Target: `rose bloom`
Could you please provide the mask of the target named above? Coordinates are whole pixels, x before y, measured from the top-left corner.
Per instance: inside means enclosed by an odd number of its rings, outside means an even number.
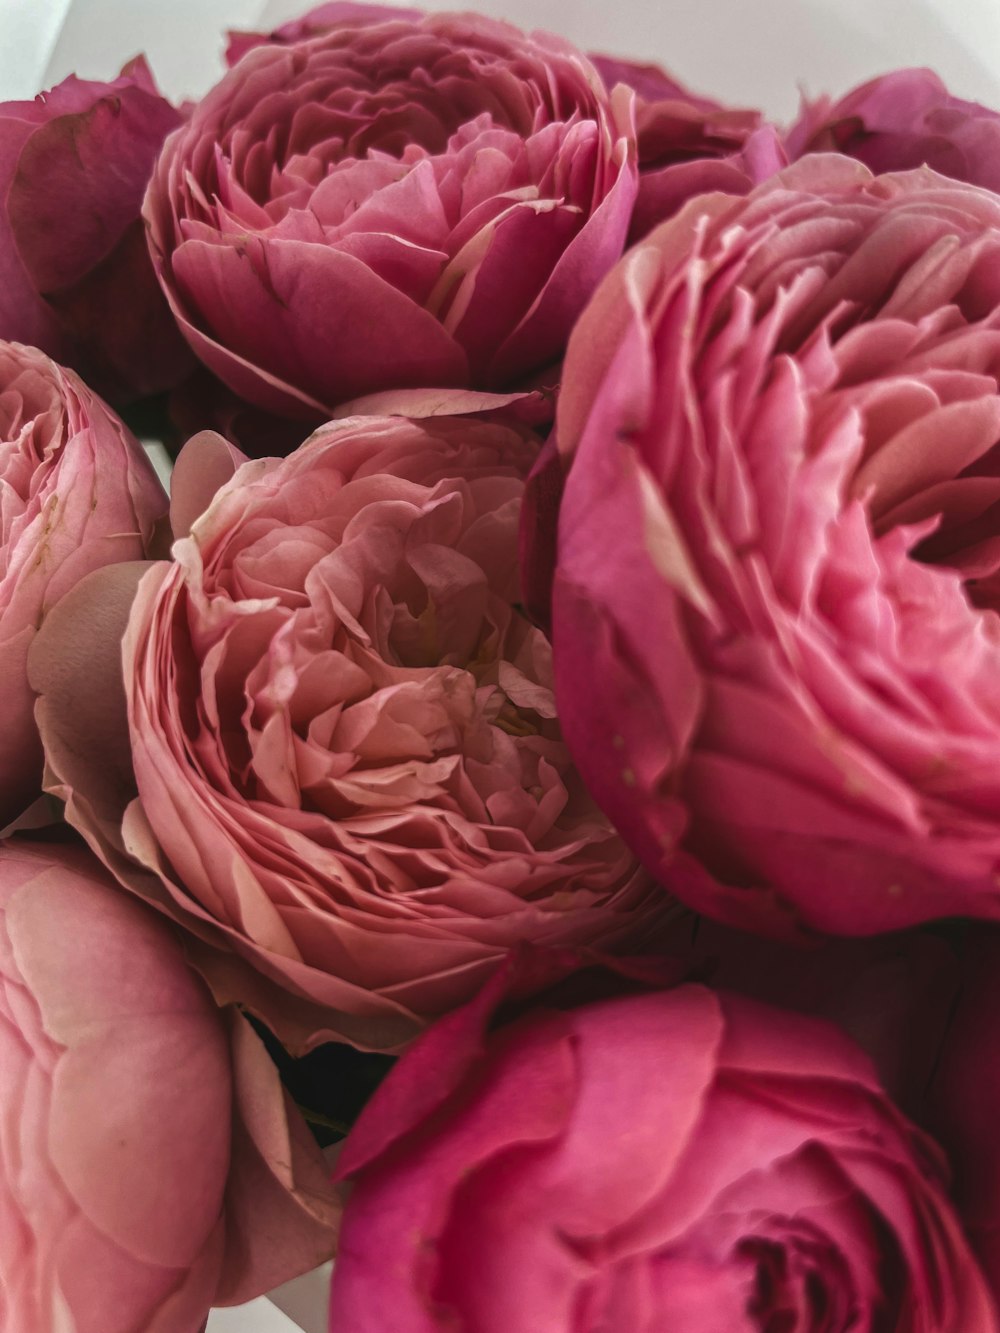
[[[897,171],[926,165],[944,175],[1000,192],[1000,112],[951,95],[939,77],[927,69],[903,69],[884,75],[854,89],[838,101],[825,97],[804,105],[785,142],[792,160],[808,152],[835,150],[862,161],[875,172]]]
[[[629,233],[629,244],[642,238],[659,223],[674,215],[688,199],[711,190],[743,195],[786,165],[788,161],[779,133],[757,110],[732,108],[691,92],[656,65],[643,65],[611,56],[593,55],[592,60],[609,88],[623,82],[637,93],[636,121],[640,182]]]
[[[162,920],[124,892],[81,849],[8,842],[0,845],[0,1106],[0,1327],[16,1333],[198,1333],[212,1303],[243,1302],[312,1267],[332,1252],[337,1209],[317,1147],[283,1092],[262,1046],[243,1019],[224,1017],[184,960],[179,944]]]
[[[555,562],[552,607],[557,696],[567,740],[594,795],[653,873],[699,911],[756,929],[784,933],[801,927],[864,935],[954,913],[1000,917],[1000,707],[995,684],[1000,665],[1000,479],[1000,198],[924,171],[879,178],[839,155],[805,158],[743,200],[714,195],[695,202],[628,255],[600,291],[570,345],[559,409],[557,458],[568,472],[554,541],[551,500],[541,505]]]
[[[80,371],[91,384],[117,401],[160,391],[177,383],[191,369],[192,357],[179,334],[156,279],[149,256],[141,214],[143,196],[163,141],[181,122],[181,114],[161,97],[142,58],[132,62],[109,84],[70,78],[31,102],[0,102],[0,338],[31,344]]]
[[[73,374],[34,349],[0,342],[0,682],[0,829],[41,794],[42,753],[32,713],[33,697],[26,681],[26,662],[29,645],[51,606],[86,573],[110,562],[139,559],[148,551],[155,523],[166,513],[167,499],[143,450],[121,421]]]
[[[673,910],[670,898],[648,880],[583,788],[562,742],[553,702],[549,644],[516,608],[518,517],[523,478],[537,447],[528,433],[481,421],[356,418],[323,429],[290,458],[244,464],[174,549],[175,564],[158,564],[144,578],[133,601],[123,651],[131,763],[139,798],[125,814],[124,849],[156,874],[152,887],[119,861],[116,870],[204,941],[197,961],[219,998],[238,998],[296,1050],[335,1034],[362,1045],[392,1048],[425,1022],[471,996],[516,942],[638,950]],[[117,837],[101,829],[93,791],[107,762],[88,737],[87,697],[110,664],[89,667],[58,699],[40,677],[49,760],[72,819],[96,843]],[[233,461],[219,439],[190,443],[175,472],[174,517],[199,513],[198,484],[212,491]],[[99,579],[77,599],[79,610],[51,628],[44,649],[57,684],[64,643],[83,644],[94,609],[114,599]]]
[[[490,1028],[489,995],[432,1029],[397,1065],[357,1122],[338,1161],[338,1176],[352,1181],[332,1284],[330,1333],[425,1333],[461,1328],[466,1333],[585,1333],[599,1329],[707,1333],[788,1330],[817,1333],[875,1328],[910,1333],[994,1333],[997,1313],[946,1195],[943,1157],[888,1101],[867,1058],[834,1027],[691,984],[670,991],[606,999],[566,1011],[540,1010]]]
[[[565,42],[474,15],[402,14],[398,17],[349,16],[315,36],[254,46],[199,104],[187,125],[168,140],[148,192],[145,209],[154,261],[175,316],[195,352],[231,389],[258,406],[288,416],[325,419],[339,402],[381,390],[416,386],[500,388],[544,369],[561,356],[571,327],[593,289],[622,252],[637,187],[631,97],[625,89],[612,99],[589,61]]]

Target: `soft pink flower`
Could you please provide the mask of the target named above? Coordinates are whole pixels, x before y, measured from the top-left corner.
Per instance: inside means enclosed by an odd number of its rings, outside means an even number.
[[[148,551],[155,524],[166,512],[167,500],[144,453],[124,424],[73,374],[34,349],[0,342],[0,699],[0,828],[39,796],[43,758],[32,713],[33,699],[26,680],[26,658],[34,635],[55,602],[89,571],[112,562],[140,559]]]
[[[1000,917],[1000,617],[1000,198],[925,170],[878,178],[844,157],[814,154],[741,200],[712,195],[693,203],[628,254],[597,295],[571,341],[559,409],[557,459],[569,470],[559,516],[553,610],[557,696],[566,736],[591,790],[651,870],[680,896],[710,915],[777,933],[804,927],[862,935],[956,913]]]
[[[631,94],[610,97],[588,59],[565,42],[474,15],[410,15],[348,18],[313,37],[251,48],[166,144],[144,205],[154,259],[175,315],[195,352],[234,391],[259,406],[284,415],[325,419],[339,402],[385,389],[418,386],[505,387],[558,361],[576,316],[623,249],[637,187]]]
[[[144,193],[164,138],[181,123],[181,114],[160,96],[144,61],[139,57],[112,83],[88,82],[71,77],[33,101],[0,103],[0,338],[31,344],[80,371],[96,388],[118,401],[170,388],[190,370],[192,362],[157,283],[149,257],[140,213]]]
[[[169,927],[109,880],[93,859],[76,848],[0,843],[0,1260],[0,1327],[20,1333],[198,1333],[211,1304],[246,1300],[313,1266],[332,1252],[337,1209],[316,1147],[284,1094],[262,1046],[241,1017],[222,1015],[188,965]]]
[[[736,1333],[793,1328],[804,1333],[876,1327],[906,1333],[995,1333],[998,1316],[946,1195],[944,1163],[937,1149],[892,1107],[866,1057],[832,1026],[692,985],[664,992],[613,998],[566,1011],[543,1010],[491,1027],[493,995],[439,1022],[398,1064],[363,1113],[339,1156],[338,1175],[353,1181],[332,1288],[330,1333],[510,1332],[581,1333],[600,1328],[642,1333]]]
[[[640,948],[674,909],[667,895],[650,883],[584,790],[562,742],[553,702],[549,644],[517,609],[517,535],[523,479],[537,446],[527,431],[470,419],[355,418],[324,428],[288,459],[245,463],[201,514],[203,502],[234,470],[234,455],[216,438],[189,443],[176,468],[171,506],[176,530],[192,532],[174,546],[175,563],[154,565],[135,594],[123,648],[129,731],[113,759],[101,751],[114,724],[91,725],[83,695],[107,671],[102,698],[121,690],[121,661],[93,663],[58,697],[64,646],[97,634],[93,619],[119,598],[115,571],[82,589],[73,610],[48,628],[36,681],[54,788],[69,800],[68,814],[136,890],[152,898],[193,933],[197,961],[219,998],[237,998],[297,1049],[334,1034],[366,1046],[395,1047],[427,1020],[470,997],[518,941],[615,949]],[[128,782],[105,802],[101,785],[117,764],[133,769],[138,798],[121,817]]]
[[[629,234],[630,244],[645,236],[652,228],[675,214],[691,197],[714,190],[743,195],[788,164],[779,132],[757,110],[732,108],[691,92],[655,65],[641,65],[617,57],[595,55],[590,57],[609,88],[623,82],[637,93],[636,115],[640,182]]]
[[[952,178],[1000,192],[1000,112],[951,95],[939,77],[928,69],[900,69],[859,86],[834,103],[828,96],[805,103],[785,142],[791,159],[810,152],[834,150],[858,159],[875,172],[899,171],[924,165]]]

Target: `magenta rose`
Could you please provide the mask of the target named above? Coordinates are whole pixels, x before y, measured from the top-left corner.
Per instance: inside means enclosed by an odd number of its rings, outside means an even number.
[[[315,1265],[332,1252],[338,1211],[321,1156],[281,1087],[261,1044],[243,1019],[217,1010],[166,924],[115,885],[89,856],[76,848],[0,843],[0,1111],[6,1132],[0,1137],[0,1326],[16,1333],[199,1333],[210,1304],[245,1301]]]
[[[352,1182],[332,1284],[330,1333],[427,1333],[461,1328],[466,1333],[631,1331],[839,1333],[850,1328],[921,1333],[995,1333],[998,1315],[948,1199],[942,1155],[891,1105],[866,1057],[834,1027],[690,984],[673,990],[601,1000],[569,1011],[539,1010],[491,1028],[491,995],[440,1022],[401,1060],[361,1116],[339,1157],[337,1175]]]
[[[876,173],[927,166],[949,177],[1000,192],[1000,112],[951,95],[939,77],[926,68],[897,70],[858,87],[836,102],[828,97],[805,103],[785,142],[792,160],[806,153],[834,150],[858,159]]]
[[[111,759],[105,753],[114,726],[92,724],[86,695],[100,678],[102,700],[121,690],[118,652],[90,662],[74,687],[61,665],[67,641],[81,645],[122,591],[115,571],[81,589],[72,609],[48,627],[35,678],[54,789],[69,800],[68,813],[125,880],[194,933],[194,957],[220,999],[237,998],[297,1050],[332,1034],[373,1048],[397,1046],[426,1021],[468,998],[522,939],[555,946],[631,950],[649,944],[674,907],[646,877],[587,794],[570,761],[554,710],[549,644],[517,608],[517,534],[523,479],[537,446],[528,432],[470,419],[355,418],[324,428],[288,459],[244,464],[174,548],[175,563],[154,565],[137,589],[123,646],[129,732]],[[184,530],[235,463],[218,438],[190,443],[176,468],[172,504],[177,530]],[[119,794],[96,798],[108,771],[127,767]],[[138,797],[122,815],[133,771]]]
[[[269,33],[253,31],[230,31],[226,54],[226,62],[231,68],[251,49],[264,44],[289,44],[320,35],[346,23],[367,24],[404,19],[418,21],[424,16],[421,9],[407,9],[397,5],[381,5],[353,0],[332,0],[307,12],[303,17],[289,21]]]
[[[181,122],[181,115],[161,97],[142,58],[125,67],[118,79],[106,84],[70,78],[32,102],[0,102],[0,338],[38,346],[56,359],[79,370],[96,388],[118,401],[171,388],[191,369],[192,360],[159,288],[148,253],[141,213],[143,196],[163,141]]]
[[[788,161],[778,130],[756,110],[731,108],[691,92],[657,66],[640,64],[614,57],[597,55],[590,57],[610,89],[623,82],[637,93],[636,119],[640,183],[629,234],[630,244],[642,238],[656,225],[674,215],[686,201],[699,194],[716,191],[743,195],[781,169]]]
[[[41,794],[42,753],[32,713],[33,699],[26,677],[27,653],[35,635],[52,605],[86,573],[112,562],[140,559],[148,551],[156,522],[166,513],[167,499],[140,445],[122,423],[72,372],[64,369],[35,349],[0,342],[0,682],[0,829]]]
[[[590,788],[653,874],[704,913],[770,933],[809,929],[863,935],[954,914],[1000,917],[1000,706],[994,685],[1000,666],[1000,449],[1000,198],[925,171],[878,178],[845,157],[814,154],[742,199],[706,196],[630,252],[596,297],[571,341],[559,409],[555,463],[568,473],[553,540],[554,485],[540,507],[555,568],[552,605],[557,696],[566,737]]]
[[[571,46],[545,34],[529,35],[479,15],[347,17],[313,37],[251,48],[166,144],[144,204],[154,261],[177,321],[197,355],[235,392],[264,409],[296,417],[325,419],[339,402],[381,390],[416,386],[501,388],[544,369],[560,357],[572,325],[592,291],[622,252],[637,185],[631,97],[624,88],[612,99],[589,61]]]

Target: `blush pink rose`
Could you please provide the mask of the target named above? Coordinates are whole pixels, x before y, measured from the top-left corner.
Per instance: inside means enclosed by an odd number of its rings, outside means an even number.
[[[89,571],[112,562],[139,559],[149,550],[155,524],[166,513],[167,499],[140,445],[122,423],[71,371],[65,370],[36,349],[0,342],[0,687],[0,829],[41,794],[42,753],[32,713],[33,699],[26,677],[27,654],[37,630],[56,601]]]
[[[99,391],[119,401],[171,388],[194,364],[157,283],[146,244],[140,206],[164,138],[181,123],[182,115],[160,96],[145,62],[139,57],[109,84],[70,78],[33,101],[0,103],[0,338],[34,345],[83,374]]]
[[[517,535],[523,479],[538,446],[528,432],[472,419],[353,418],[324,428],[288,459],[245,463],[201,514],[202,499],[234,471],[233,453],[216,438],[189,443],[176,468],[172,504],[176,530],[191,532],[174,546],[175,564],[157,564],[143,578],[131,606],[123,653],[128,737],[114,761],[101,753],[114,724],[89,724],[84,694],[107,671],[106,698],[121,690],[122,661],[85,664],[76,685],[60,686],[66,654],[77,654],[93,622],[119,596],[105,578],[81,590],[75,609],[49,627],[37,676],[53,788],[69,800],[68,815],[112,860],[118,874],[194,933],[197,963],[220,999],[238,998],[296,1050],[334,1035],[364,1046],[393,1047],[477,990],[517,942],[632,951],[649,944],[674,909],[669,897],[649,881],[585,791],[564,747],[554,709],[549,642],[517,609]],[[105,807],[94,792],[117,763],[127,774]],[[133,779],[139,797],[122,812]]]
[[[589,787],[651,871],[699,911],[759,930],[869,934],[956,913],[1000,918],[1000,701],[995,686],[1000,658],[1000,198],[925,170],[878,178],[845,157],[813,154],[741,200],[713,195],[694,202],[630,253],[599,292],[571,341],[559,407],[555,460],[567,474],[562,502],[541,504],[555,563],[552,605],[557,697],[565,734]]]
[[[610,89],[623,82],[637,94],[636,120],[640,182],[629,233],[629,243],[633,243],[673,215],[693,196],[713,191],[744,195],[786,165],[788,160],[779,132],[757,110],[730,108],[688,90],[655,65],[643,65],[615,57],[596,55],[590,57]]]
[[[899,69],[859,86],[837,101],[825,97],[804,105],[785,142],[792,160],[808,152],[838,151],[861,161],[876,173],[927,166],[949,177],[1000,192],[1000,112],[951,95],[939,77],[927,69]]]
[[[466,1333],[587,1333],[598,1329],[684,1333],[828,1333],[855,1328],[917,1333],[996,1333],[998,1316],[948,1198],[943,1157],[888,1101],[867,1058],[834,1027],[694,984],[668,991],[608,999],[567,1010],[539,1010],[490,1028],[490,995],[440,1022],[400,1062],[363,1112],[339,1157],[337,1175],[352,1182],[332,1284],[330,1333],[429,1333],[460,1328]]]
[[[266,42],[250,50],[197,107],[188,123],[168,140],[147,194],[145,211],[156,268],[179,324],[198,357],[234,391],[259,407],[293,417],[326,419],[338,403],[376,391],[413,386],[503,388],[558,361],[576,316],[623,249],[637,185],[631,97],[624,88],[612,99],[589,61],[566,42],[473,15],[432,14],[420,18],[401,10],[399,17],[350,17],[299,41]]]
[[[90,857],[76,848],[0,842],[0,1137],[0,1327],[21,1333],[199,1333],[211,1304],[248,1299],[318,1263],[332,1252],[338,1209],[318,1151],[282,1090],[262,1047],[242,1018],[223,1016],[184,960],[179,944],[165,923],[114,884]]]

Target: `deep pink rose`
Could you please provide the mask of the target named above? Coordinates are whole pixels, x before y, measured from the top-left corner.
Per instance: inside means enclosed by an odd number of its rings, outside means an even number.
[[[163,922],[114,884],[89,856],[76,848],[0,843],[0,1154],[0,1327],[19,1333],[198,1333],[211,1304],[244,1301],[313,1266],[332,1252],[338,1211],[321,1156],[283,1091],[262,1046],[242,1017],[222,1015],[183,958],[179,943]]]
[[[393,1047],[476,991],[518,941],[637,951],[675,909],[667,895],[648,880],[583,788],[562,741],[554,708],[549,644],[517,609],[517,534],[523,479],[537,446],[527,432],[472,419],[355,418],[324,428],[287,460],[262,460],[242,466],[201,515],[202,499],[233,473],[234,456],[217,437],[189,443],[175,470],[171,509],[177,530],[192,532],[140,582],[123,648],[131,754],[106,757],[108,724],[90,724],[84,694],[110,670],[101,699],[120,691],[121,661],[85,664],[76,687],[57,695],[65,652],[81,655],[95,617],[116,601],[115,574],[92,582],[45,637],[40,708],[55,789],[69,801],[68,814],[124,877],[194,933],[195,957],[219,998],[239,998],[296,1050],[334,1035],[371,1047]],[[108,770],[132,768],[139,798],[121,815],[127,796],[95,797]]]
[[[466,1333],[590,1333],[597,1329],[684,1333],[831,1333],[854,1328],[914,1333],[995,1333],[997,1314],[947,1197],[944,1159],[887,1099],[867,1058],[833,1026],[690,984],[673,990],[606,1000],[566,1011],[539,1010],[490,1030],[489,996],[438,1023],[398,1064],[361,1116],[338,1159],[338,1175],[353,1180],[332,1287],[331,1333],[429,1333],[460,1328]]]
[[[835,150],[862,161],[875,172],[898,171],[926,165],[949,177],[1000,192],[1000,112],[951,95],[939,77],[928,69],[898,70],[862,85],[835,102],[827,96],[805,104],[785,143],[792,160],[808,152]]]
[[[158,285],[149,257],[140,213],[144,193],[165,136],[181,123],[181,115],[160,96],[143,59],[132,61],[112,83],[88,82],[72,77],[31,102],[0,102],[0,338],[34,345],[81,372],[96,388],[118,401],[170,388],[190,370],[192,361]]]
[[[964,1226],[996,1299],[1000,1299],[1000,1142],[995,1129],[1000,1118],[1000,932],[996,927],[952,928],[943,933],[924,929],[862,940],[817,940],[807,948],[793,948],[701,920],[678,924],[667,948],[680,976],[693,975],[753,998],[837,1022],[872,1058],[881,1081],[899,1107],[940,1143],[952,1168],[954,1197]]]
[[[815,154],[742,199],[706,196],[635,248],[602,287],[571,341],[559,407],[555,464],[569,470],[560,509],[553,483],[540,506],[549,536],[559,507],[552,606],[557,694],[565,735],[590,788],[652,872],[692,906],[730,922],[781,933],[800,927],[863,935],[952,914],[1000,917],[1000,695],[1000,578],[1000,198],[925,171],[876,178],[846,157]]]
[[[0,717],[0,829],[41,794],[42,753],[32,713],[33,698],[26,679],[26,659],[31,642],[52,605],[86,573],[111,562],[139,559],[148,551],[155,523],[166,513],[167,499],[140,445],[122,423],[71,371],[65,370],[35,349],[0,342]]]
[[[642,65],[616,57],[595,55],[591,58],[609,89],[622,82],[637,92],[636,116],[640,183],[628,239],[632,244],[675,213],[693,196],[713,191],[744,195],[786,165],[788,160],[779,133],[757,110],[732,108],[693,93],[654,65]]]
[[[589,61],[566,42],[474,15],[406,15],[394,19],[349,18],[312,38],[251,48],[167,143],[144,205],[154,258],[175,315],[195,352],[234,391],[264,409],[301,418],[328,417],[336,403],[379,390],[417,386],[505,387],[558,361],[574,321],[599,281],[622,252],[635,195],[637,174],[631,96],[624,88],[612,99]]]

